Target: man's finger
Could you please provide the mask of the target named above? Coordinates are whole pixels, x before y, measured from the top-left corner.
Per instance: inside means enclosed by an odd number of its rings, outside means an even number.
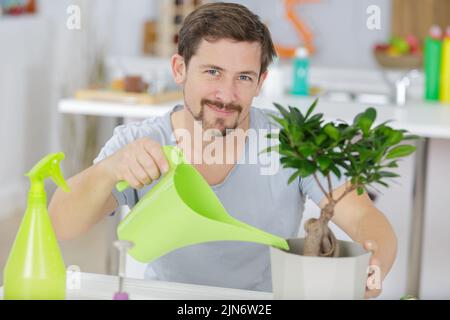
[[[378,297],[381,293],[381,290],[379,289],[375,289],[373,290],[367,290],[366,289],[364,298],[367,299],[374,298]]]
[[[152,158],[162,173],[167,173],[170,169],[168,161],[161,146],[157,143],[152,141],[144,141],[144,147],[146,151]]]
[[[374,268],[380,267],[380,261],[376,258],[372,256],[369,263],[369,267]]]
[[[368,240],[366,241],[365,241],[364,245],[365,249],[369,251],[376,252],[378,250],[378,246],[376,242],[377,241],[372,240]]]

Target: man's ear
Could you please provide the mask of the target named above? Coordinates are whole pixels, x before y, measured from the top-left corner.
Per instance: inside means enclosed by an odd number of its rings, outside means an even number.
[[[261,74],[258,85],[256,91],[255,96],[258,96],[260,93],[260,91],[264,82],[268,75],[268,70],[267,70],[262,74]]]
[[[186,78],[186,67],[185,62],[183,57],[178,54],[174,54],[171,59],[171,64],[172,72],[175,82],[180,85],[183,84]]]

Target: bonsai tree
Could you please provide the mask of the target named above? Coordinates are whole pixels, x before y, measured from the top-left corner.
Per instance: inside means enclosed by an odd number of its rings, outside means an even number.
[[[283,117],[271,116],[281,127],[278,133],[271,133],[266,136],[272,138],[278,138],[280,144],[266,148],[263,152],[277,151],[280,155],[280,161],[283,168],[292,168],[296,171],[289,177],[288,184],[292,183],[297,177],[305,178],[312,175],[328,201],[326,205],[322,210],[318,219],[312,218],[307,221],[304,226],[306,233],[304,245],[304,255],[334,257],[339,255],[339,250],[336,238],[328,225],[333,216],[335,207],[345,196],[356,190],[358,195],[363,195],[366,186],[370,186],[377,190],[372,184],[378,184],[388,187],[387,179],[400,176],[390,170],[398,167],[397,161],[401,158],[412,154],[415,150],[414,146],[401,143],[406,140],[417,139],[417,136],[406,134],[407,130],[396,130],[386,125],[389,121],[374,126],[377,111],[373,108],[369,108],[355,117],[351,125],[342,121],[324,123],[323,113],[312,114],[318,102],[317,98],[304,115],[299,109],[289,106],[288,110],[278,104],[273,103]],[[344,174],[350,182],[343,193],[338,197],[334,196],[331,176],[332,172],[339,178]],[[326,185],[322,185],[318,177],[319,171],[326,179]]]

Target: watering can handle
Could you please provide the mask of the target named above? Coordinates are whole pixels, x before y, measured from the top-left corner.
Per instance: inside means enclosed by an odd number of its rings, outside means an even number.
[[[186,163],[183,153],[181,149],[175,146],[162,146],[163,150],[167,160],[169,164],[169,171],[170,171],[178,165],[182,163]],[[120,192],[122,192],[127,189],[129,185],[127,181],[119,181],[116,185],[116,189]]]

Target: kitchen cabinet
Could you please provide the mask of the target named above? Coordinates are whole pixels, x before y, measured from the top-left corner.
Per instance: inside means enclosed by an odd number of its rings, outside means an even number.
[[[450,141],[442,139],[432,139],[429,148],[426,206],[425,211],[423,253],[421,278],[420,287],[420,297],[423,299],[450,299],[450,193],[448,183],[450,180]]]
[[[410,237],[411,214],[412,206],[411,199],[413,191],[413,179],[414,157],[409,157],[399,161],[399,168],[395,171],[401,176],[391,181],[389,189],[381,186],[379,190],[375,204],[380,211],[384,213],[392,226],[397,237],[397,245],[398,247],[396,260],[383,284],[383,290],[380,299],[399,299],[407,293],[407,278]]]
[[[443,29],[450,25],[450,1],[446,0],[392,0],[392,9],[391,24],[392,34],[396,36],[406,36],[412,34],[422,41],[423,41],[426,35],[428,35],[429,29],[433,24],[437,24]]]

